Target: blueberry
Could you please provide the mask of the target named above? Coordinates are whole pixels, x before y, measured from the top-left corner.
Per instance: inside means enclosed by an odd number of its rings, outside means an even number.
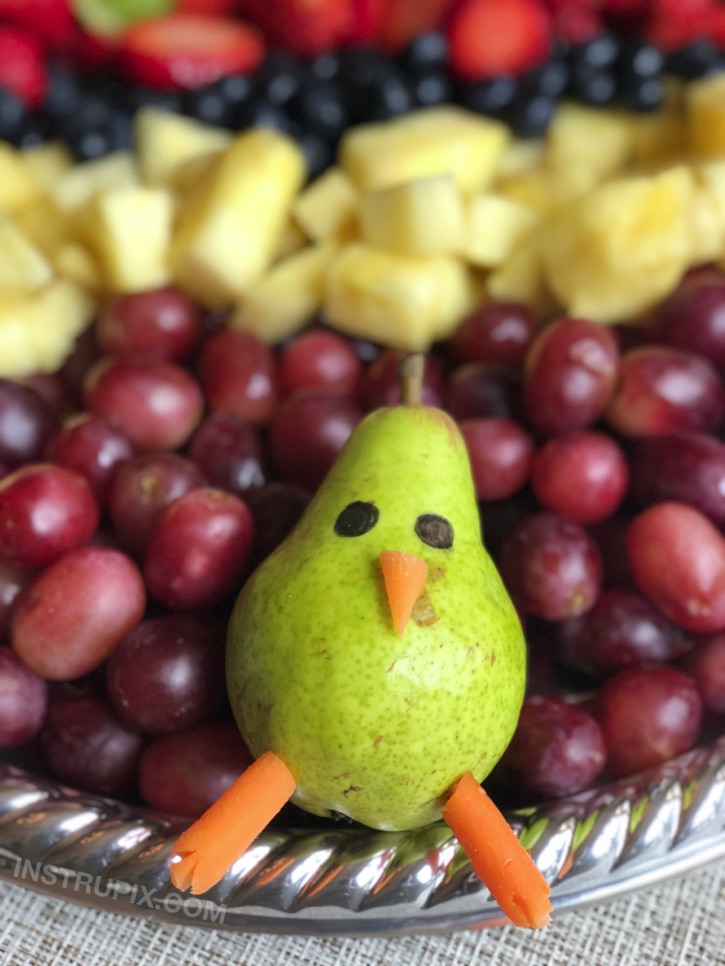
[[[407,73],[415,77],[428,74],[432,71],[441,71],[446,68],[448,60],[448,45],[446,37],[442,34],[437,32],[427,32],[418,35],[407,45],[398,57],[398,63]]]
[[[596,69],[611,67],[615,62],[619,54],[619,42],[612,34],[603,33],[590,40],[576,46],[571,49],[569,57],[573,65]]]
[[[668,72],[687,79],[694,79],[704,76],[712,71],[718,64],[719,53],[716,45],[709,38],[695,41],[680,49],[669,54],[666,60],[666,68]]]
[[[617,92],[617,83],[615,75],[611,69],[586,67],[577,65],[572,71],[568,93],[585,104],[593,106],[601,106],[609,104],[613,101]]]
[[[636,111],[642,112],[653,111],[661,105],[664,95],[662,83],[659,78],[645,78],[635,82],[631,82],[623,86],[619,100],[624,106]]]
[[[195,118],[212,125],[219,126],[224,126],[228,124],[230,119],[230,107],[220,91],[213,84],[188,92],[185,102],[185,112]]]
[[[421,74],[412,79],[412,92],[417,106],[426,107],[452,102],[453,98],[453,85],[445,72],[441,71],[432,71],[426,74]]]
[[[532,94],[537,94],[556,99],[563,95],[568,86],[570,75],[569,65],[563,60],[557,59],[552,59],[547,62],[525,73],[521,79],[522,86]]]
[[[289,114],[302,129],[335,144],[348,125],[348,116],[342,90],[338,84],[313,82],[303,87],[290,101],[288,105]]]
[[[512,104],[506,112],[505,117],[515,135],[522,138],[533,138],[542,136],[548,128],[554,115],[557,105],[557,99],[540,93],[532,95],[522,93]]]
[[[21,133],[26,116],[26,110],[23,103],[14,92],[7,88],[0,87],[0,139],[16,143]]]
[[[273,104],[280,105],[285,105],[299,90],[306,77],[306,69],[298,58],[288,52],[275,50],[270,52],[255,73],[253,79],[255,89],[259,97]]]
[[[461,86],[458,93],[460,103],[472,111],[486,115],[499,116],[512,104],[519,91],[519,83],[515,77],[508,75],[501,75],[490,80],[469,83]]]

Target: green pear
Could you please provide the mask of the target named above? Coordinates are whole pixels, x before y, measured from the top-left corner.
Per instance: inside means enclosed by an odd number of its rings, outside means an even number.
[[[481,538],[480,520],[466,447],[454,422],[440,409],[418,405],[403,405],[374,410],[356,428],[292,534],[257,568],[238,596],[228,628],[227,681],[232,708],[241,733],[255,757],[272,750],[290,769],[297,785],[292,801],[317,816],[340,813],[376,829],[405,830],[437,821],[451,787],[467,771],[481,782],[495,765],[512,737],[523,699],[525,679],[525,642],[517,614]],[[414,571],[406,602],[389,598],[385,562],[391,559],[401,572]]]

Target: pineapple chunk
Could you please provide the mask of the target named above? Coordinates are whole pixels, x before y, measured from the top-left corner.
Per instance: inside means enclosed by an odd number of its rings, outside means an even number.
[[[0,215],[0,289],[9,292],[29,292],[39,288],[48,283],[54,277],[53,268],[38,248],[34,246],[9,217]]]
[[[41,195],[14,211],[12,215],[13,221],[31,243],[49,258],[66,236],[68,229],[67,217],[60,211],[49,197]]]
[[[470,198],[468,204],[466,241],[462,251],[462,257],[467,261],[480,267],[491,268],[502,264],[521,241],[541,219],[541,214],[529,207],[495,194],[482,194]]]
[[[58,246],[51,256],[52,263],[58,274],[78,284],[92,292],[100,295],[106,290],[105,282],[98,261],[86,246],[68,239]]]
[[[395,120],[357,126],[347,131],[340,144],[339,157],[342,167],[361,190],[368,191],[383,188],[416,178],[440,174],[451,174],[460,192],[467,193],[484,190],[494,178],[504,149],[512,136],[502,123],[453,106],[443,106],[418,110]]]
[[[50,191],[60,176],[70,170],[74,164],[73,156],[67,147],[59,141],[50,141],[21,150],[22,160],[32,175],[46,191]]]
[[[698,156],[725,155],[725,75],[721,72],[691,83],[687,89],[685,101],[687,143],[691,152]]]
[[[286,224],[279,239],[277,247],[272,258],[272,264],[284,259],[308,246],[309,240],[307,236],[294,219],[290,218]]]
[[[318,177],[300,193],[293,206],[293,217],[311,241],[319,241],[336,236],[348,235],[352,233],[355,225],[359,198],[359,193],[350,179],[341,168],[333,166]]]
[[[166,189],[132,186],[102,192],[94,199],[89,229],[93,249],[97,252],[107,284],[114,291],[135,292],[164,285],[170,280],[167,258],[171,237],[174,208],[174,198]]]
[[[278,247],[295,198],[305,177],[305,162],[299,147],[288,137],[272,130],[256,129],[239,135],[214,166],[212,175],[192,201],[182,210],[179,226],[171,245],[170,262],[174,279],[209,308],[221,307],[240,298],[251,282],[268,267]]]
[[[462,199],[451,176],[442,174],[412,180],[401,184],[365,193],[361,196],[359,216],[361,239],[371,245],[404,255],[456,254],[462,248],[465,238],[465,220]]]
[[[527,305],[540,317],[545,318],[555,312],[558,306],[547,284],[544,270],[543,249],[546,244],[546,226],[549,220],[544,220],[541,226],[536,228],[517,245],[503,263],[491,271],[486,280],[486,296],[492,299],[517,301]]]
[[[691,217],[694,178],[686,167],[678,167],[654,177],[630,177],[612,181],[598,187],[551,218],[545,225],[546,241],[542,248],[546,281],[568,313],[606,322],[622,321],[644,311],[672,290],[692,258]]]
[[[62,212],[74,213],[82,209],[101,191],[139,184],[138,172],[134,156],[129,152],[119,151],[100,158],[83,162],[74,166],[59,177],[50,189],[51,198]]]
[[[42,196],[43,190],[41,184],[30,169],[24,162],[21,152],[12,146],[4,142],[0,142],[0,212],[11,213]]]
[[[725,264],[725,159],[702,162],[693,166],[697,189],[694,215],[695,219],[696,247],[694,261],[706,262],[711,260],[718,261],[720,265]],[[711,242],[705,250],[705,239]],[[704,225],[710,228],[709,234]]]
[[[288,337],[308,323],[321,309],[327,268],[338,247],[333,240],[309,246],[279,262],[250,284],[248,289],[230,319],[230,327],[245,330],[272,344]]]
[[[514,137],[505,147],[500,158],[494,185],[502,179],[516,177],[536,169],[540,167],[544,157],[544,141],[540,139],[534,139],[526,140]]]
[[[570,198],[593,188],[597,184],[621,172],[631,161],[634,149],[634,121],[631,115],[621,111],[596,109],[577,104],[565,102],[557,110],[547,133],[546,163],[550,171],[569,186]]]
[[[436,340],[447,337],[474,306],[478,294],[471,274],[459,259],[446,256],[402,256],[360,243],[350,243],[331,262],[327,276],[323,310],[329,324],[345,333],[413,351],[425,350]]]
[[[634,130],[634,164],[643,169],[651,169],[655,166],[672,166],[684,156],[686,145],[685,118],[683,103],[683,95],[680,82],[668,77],[665,83],[665,96],[662,104],[656,111],[636,116]]]
[[[92,321],[97,307],[95,301],[85,289],[66,279],[56,279],[36,292],[26,295],[4,295],[0,297],[0,377],[19,378],[37,372],[56,372],[72,351],[77,337]]]
[[[146,184],[154,186],[172,184],[176,175],[190,162],[207,158],[228,147],[234,137],[230,132],[155,106],[145,106],[137,112],[134,121],[134,139],[140,174]]]

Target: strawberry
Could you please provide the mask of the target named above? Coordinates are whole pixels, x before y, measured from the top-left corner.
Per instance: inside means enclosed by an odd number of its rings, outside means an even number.
[[[357,44],[371,44],[379,42],[390,0],[352,0],[352,21],[347,41]]]
[[[0,0],[0,21],[25,29],[33,34],[48,48],[54,50],[66,50],[77,32],[77,25],[68,0]]]
[[[228,74],[250,72],[256,68],[265,55],[265,43],[257,30],[239,21],[230,19],[178,14],[172,14],[164,17],[140,21],[128,28],[122,36],[119,52],[120,68],[129,80],[155,88],[191,89],[202,86]]]
[[[174,12],[178,14],[186,14],[203,15],[213,17],[221,17],[234,16],[237,12],[239,8],[238,0],[177,0],[174,4]]]
[[[314,56],[336,49],[350,37],[353,24],[353,0],[261,0],[243,0],[242,9],[263,31],[270,43],[302,56]]]
[[[441,29],[446,16],[458,0],[388,0],[385,18],[382,29],[382,43],[386,50],[392,53],[396,53],[403,49],[412,39],[422,33]]]
[[[480,80],[503,74],[518,74],[539,64],[548,56],[551,40],[551,23],[541,0],[465,0],[453,12],[447,29],[452,70],[463,80]]]
[[[547,0],[547,4],[554,34],[559,38],[569,44],[576,44],[585,42],[593,38],[605,29],[596,3],[586,2],[582,0]]]
[[[646,28],[647,38],[666,51],[677,49],[695,40],[712,36],[721,6],[714,0],[650,0],[650,19]]]
[[[30,109],[38,108],[43,99],[47,85],[47,75],[43,50],[39,42],[34,35],[24,29],[0,25],[0,86],[9,89]]]

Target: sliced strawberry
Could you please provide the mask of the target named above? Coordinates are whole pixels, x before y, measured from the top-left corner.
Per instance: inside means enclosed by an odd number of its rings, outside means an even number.
[[[712,37],[714,32],[718,14],[722,8],[712,0],[651,0],[651,17],[646,28],[647,38],[666,51],[678,49],[695,40]]]
[[[174,7],[174,12],[178,14],[188,14],[201,15],[213,17],[221,17],[234,16],[239,9],[239,4],[238,0],[176,0]]]
[[[26,29],[34,35],[48,48],[54,50],[65,50],[73,40],[77,29],[76,22],[68,0],[14,0],[0,0],[0,21]]]
[[[265,43],[257,30],[239,21],[230,19],[174,14],[165,17],[141,21],[129,27],[122,37],[119,54],[121,68],[128,80],[156,88],[192,89],[202,86],[228,74],[252,72],[261,61],[265,53]]]
[[[586,42],[604,31],[604,24],[596,5],[582,0],[548,0],[547,6],[550,14],[553,32],[557,37],[569,44],[577,44]]]
[[[392,54],[401,50],[415,37],[422,33],[442,29],[446,16],[458,0],[388,0],[387,11],[381,34],[383,46]]]
[[[467,80],[480,80],[503,74],[518,74],[539,64],[548,56],[551,40],[551,24],[541,0],[465,0],[453,13],[448,28],[451,68],[461,78]]]
[[[348,41],[357,44],[374,44],[380,41],[389,4],[389,0],[352,0],[352,21]]]
[[[306,57],[310,57],[333,50],[344,44],[351,34],[353,21],[353,0],[265,0],[261,3],[256,0],[243,0],[242,11],[249,10],[250,19],[262,29],[270,43]]]
[[[40,105],[44,97],[47,85],[47,75],[43,48],[35,36],[22,28],[0,26],[0,86],[12,90],[28,108],[35,109]]]

